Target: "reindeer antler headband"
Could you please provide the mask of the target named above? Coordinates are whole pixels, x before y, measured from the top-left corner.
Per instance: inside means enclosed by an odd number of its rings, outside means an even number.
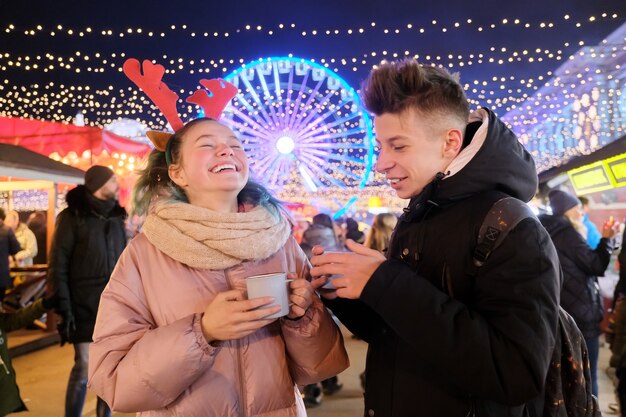
[[[185,126],[178,114],[176,104],[179,96],[168,87],[162,80],[165,70],[162,65],[154,64],[148,60],[143,60],[143,76],[141,72],[141,66],[137,59],[132,58],[125,61],[123,70],[127,77],[149,97],[162,113],[175,132]],[[238,90],[234,85],[222,79],[201,79],[200,83],[204,88],[196,91],[186,99],[186,102],[199,105],[203,108],[205,116],[216,120],[219,119],[228,102],[237,94]],[[156,149],[165,153],[167,165],[171,164],[171,156],[169,150],[173,133],[160,131],[148,131],[147,135]]]

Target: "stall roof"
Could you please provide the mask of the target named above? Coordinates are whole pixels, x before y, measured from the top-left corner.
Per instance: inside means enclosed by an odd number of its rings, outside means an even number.
[[[78,184],[82,184],[84,180],[84,171],[59,162],[40,154],[18,146],[0,143],[0,177],[14,177],[22,179],[43,180],[59,183]]]

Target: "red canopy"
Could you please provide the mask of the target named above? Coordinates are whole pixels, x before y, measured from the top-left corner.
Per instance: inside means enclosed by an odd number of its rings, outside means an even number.
[[[18,145],[47,156],[55,152],[62,157],[73,151],[79,155],[88,150],[94,155],[99,155],[104,149],[110,154],[118,152],[143,158],[151,149],[149,145],[136,142],[127,138],[113,134],[100,128],[87,126],[83,127],[55,122],[5,117],[0,117],[0,143]]]

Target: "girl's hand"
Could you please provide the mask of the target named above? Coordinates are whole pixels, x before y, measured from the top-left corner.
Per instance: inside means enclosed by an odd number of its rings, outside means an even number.
[[[258,308],[274,302],[273,297],[263,297],[247,300],[241,291],[232,290],[225,292],[219,293],[211,302],[204,311],[201,324],[203,334],[208,342],[240,339],[271,323],[277,319],[263,319],[267,316],[280,311],[280,306],[272,306],[264,308]]]

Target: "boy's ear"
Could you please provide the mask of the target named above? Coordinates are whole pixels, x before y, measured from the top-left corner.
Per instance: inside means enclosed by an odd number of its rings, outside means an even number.
[[[460,151],[462,147],[463,143],[463,132],[459,129],[449,129],[446,133],[445,141],[444,146],[444,156],[452,158],[456,157]]]

